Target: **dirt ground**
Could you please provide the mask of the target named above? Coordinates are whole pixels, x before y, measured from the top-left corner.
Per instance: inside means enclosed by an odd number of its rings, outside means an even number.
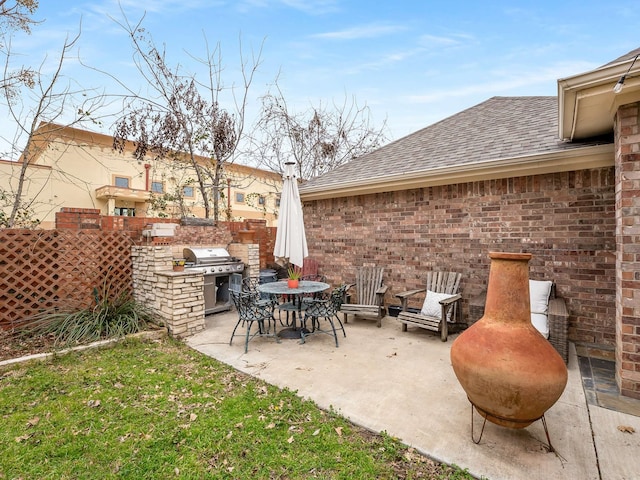
[[[50,337],[40,336],[20,339],[13,336],[8,332],[0,330],[0,361],[14,358],[18,358],[27,355],[50,352],[54,350],[54,340]]]

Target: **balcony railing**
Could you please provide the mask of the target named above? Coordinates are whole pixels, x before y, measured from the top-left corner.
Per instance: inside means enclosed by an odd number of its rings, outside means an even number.
[[[151,196],[151,192],[144,190],[135,189],[120,187],[110,185],[106,185],[95,189],[96,199],[107,199],[111,198],[130,201],[143,202],[149,201]]]

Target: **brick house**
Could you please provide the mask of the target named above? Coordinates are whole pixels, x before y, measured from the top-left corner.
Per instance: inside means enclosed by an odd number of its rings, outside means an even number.
[[[355,266],[378,265],[386,266],[385,283],[390,286],[385,303],[394,304],[394,293],[421,285],[429,269],[452,270],[463,272],[462,290],[465,314],[470,300],[486,288],[490,251],[532,252],[531,277],[556,281],[558,294],[566,299],[570,315],[569,337],[573,342],[615,356],[617,381],[622,394],[640,399],[640,180],[640,60],[639,48],[597,69],[558,81],[558,97],[495,97],[398,140],[301,186],[310,255],[320,260],[322,272],[334,283],[353,280]],[[624,86],[619,92],[613,88],[624,75]]]

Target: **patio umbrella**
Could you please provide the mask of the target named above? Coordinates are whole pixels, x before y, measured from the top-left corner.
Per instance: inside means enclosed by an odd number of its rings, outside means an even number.
[[[304,225],[302,207],[298,190],[297,179],[294,168],[295,163],[291,162],[286,162],[285,167],[282,191],[274,251],[274,255],[277,261],[282,262],[288,259],[289,263],[296,265],[302,268],[303,264],[303,260],[308,254],[308,250]]]

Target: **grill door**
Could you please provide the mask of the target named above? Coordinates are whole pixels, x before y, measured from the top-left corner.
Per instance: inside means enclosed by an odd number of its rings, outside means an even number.
[[[216,277],[212,275],[204,275],[204,301],[205,315],[211,313],[215,310],[217,293],[216,281]]]

